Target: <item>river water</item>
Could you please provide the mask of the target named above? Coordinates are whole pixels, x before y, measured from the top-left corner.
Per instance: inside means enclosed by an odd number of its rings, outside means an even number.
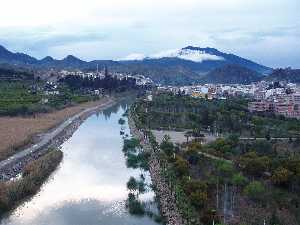
[[[17,208],[8,216],[1,221],[1,225],[153,225],[157,224],[152,219],[147,216],[133,216],[128,213],[125,204],[128,194],[126,184],[131,176],[139,177],[142,172],[138,169],[130,169],[126,167],[126,162],[122,150],[123,140],[120,131],[121,127],[118,123],[126,109],[126,105],[115,106],[88,118],[79,128],[69,140],[64,143],[61,147],[64,154],[64,158],[59,167],[44,184],[38,194],[37,194]],[[150,190],[141,196],[144,201],[149,201],[153,200],[154,194]],[[125,128],[125,133],[129,133],[128,125],[126,120]],[[149,174],[144,174],[149,179]]]

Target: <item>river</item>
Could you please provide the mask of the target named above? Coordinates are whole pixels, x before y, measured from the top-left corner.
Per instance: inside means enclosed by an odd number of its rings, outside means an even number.
[[[128,213],[125,203],[128,195],[126,184],[131,176],[139,177],[142,172],[138,169],[131,169],[126,167],[126,161],[122,152],[123,140],[120,134],[121,125],[117,122],[121,118],[126,109],[126,104],[121,106],[114,106],[102,112],[89,117],[79,128],[70,139],[60,146],[64,154],[64,158],[59,167],[45,183],[37,194],[23,203],[1,221],[0,225],[153,225],[157,224],[155,221],[147,216],[135,216]],[[145,201],[153,201],[154,193],[150,190],[140,197]],[[130,134],[127,119],[124,127],[125,133]],[[149,183],[149,174],[144,174]]]

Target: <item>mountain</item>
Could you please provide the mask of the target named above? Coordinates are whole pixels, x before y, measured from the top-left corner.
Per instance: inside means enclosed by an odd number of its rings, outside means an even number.
[[[251,82],[255,82],[261,80],[261,76],[262,75],[257,72],[241,66],[239,65],[226,65],[224,66],[216,69],[210,72],[201,79],[202,82],[207,83],[213,83],[232,84],[250,84]]]
[[[2,46],[0,46],[0,63],[5,63],[13,65],[21,66],[37,70],[42,70],[55,69],[59,70],[64,69],[79,69],[87,71],[95,71],[98,65],[100,69],[106,66],[111,72],[127,72],[135,74],[142,74],[149,77],[157,83],[176,85],[189,84],[203,81],[202,78],[208,80],[207,75],[211,72],[218,68],[222,68],[227,65],[238,65],[256,72],[262,76],[266,74],[271,73],[272,69],[232,54],[225,53],[213,48],[202,48],[190,46],[176,50],[167,51],[151,55],[147,57],[140,54],[135,54],[120,60],[115,61],[111,60],[96,60],[88,62],[70,55],[61,60],[53,59],[52,57],[48,56],[40,60],[22,53],[12,53]]]
[[[286,69],[275,69],[269,76],[265,78],[265,80],[270,81],[283,81],[295,83],[300,83],[300,69],[292,69],[288,68]]]
[[[181,49],[167,51],[151,55],[147,57],[141,58],[139,54],[135,54],[139,57],[137,59],[129,60],[122,60],[125,62],[131,62],[135,63],[142,62],[151,62],[153,63],[162,62],[165,64],[170,65],[177,59],[176,63],[189,68],[197,72],[208,72],[219,67],[226,65],[231,65],[233,64],[240,65],[258,72],[262,74],[266,74],[271,73],[272,69],[254,62],[232,54],[223,53],[218,50],[214,48],[204,48],[189,46]]]
[[[0,64],[0,81],[6,80],[4,81],[11,80],[30,80],[34,79],[34,73],[31,71],[25,68],[19,67],[14,65],[4,64]]]
[[[5,63],[19,65],[28,65],[37,63],[38,60],[33,57],[30,56],[22,53],[13,53],[7,50],[7,49],[0,45],[0,63]]]
[[[51,56],[48,56],[46,57],[42,59],[41,59],[39,63],[43,64],[52,63],[55,61]]]
[[[221,68],[227,65],[237,65],[257,72],[257,75],[262,77],[272,72],[272,69],[235,55],[224,53],[214,48],[202,48],[190,46],[181,49],[168,51],[148,56],[141,57],[141,54],[135,54],[125,58],[125,59],[120,60],[120,63],[127,65],[134,69],[135,72],[147,74],[151,65],[151,72],[149,75],[154,81],[165,84],[186,84],[203,81],[203,77],[208,80],[206,75],[210,72],[218,68]],[[241,71],[240,68],[237,73]],[[132,57],[135,55],[136,58]]]
[[[59,65],[60,63],[62,67],[66,67],[70,68],[74,67],[77,68],[81,68],[86,67],[88,63],[75,57],[76,56],[69,55],[66,57],[60,61],[59,60]]]

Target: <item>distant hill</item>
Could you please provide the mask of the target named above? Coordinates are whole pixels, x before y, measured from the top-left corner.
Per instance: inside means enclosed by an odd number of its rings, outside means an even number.
[[[221,67],[214,70],[210,72],[201,79],[201,82],[206,83],[214,83],[233,84],[247,84],[261,80],[262,75],[257,72],[241,66],[239,65],[227,65],[222,67]]]
[[[223,53],[216,49],[212,48],[202,48],[190,46],[178,50],[168,51],[156,54],[146,57],[142,57],[138,54],[136,60],[132,57],[128,57],[130,60],[126,58],[120,61],[123,64],[130,66],[130,68],[135,68],[135,71],[142,73],[145,71],[147,72],[150,65],[152,71],[149,76],[156,82],[171,84],[169,83],[175,83],[183,84],[197,82],[201,81],[203,76],[212,71],[218,68],[222,68],[226,65],[238,65],[257,72],[259,75],[263,76],[271,73],[272,69],[232,54]]]
[[[30,65],[34,64],[38,62],[38,60],[33,57],[30,56],[22,53],[13,53],[7,50],[7,49],[0,45],[0,63],[4,63],[18,65]]]
[[[270,81],[285,81],[295,83],[300,83],[300,69],[293,69],[287,68],[289,69],[275,69],[269,76],[265,78],[265,80]]]
[[[184,66],[194,71],[201,72],[207,72],[219,67],[226,65],[233,64],[240,65],[258,72],[262,74],[266,74],[270,73],[272,69],[262,65],[256,63],[247,59],[231,54],[224,53],[214,48],[210,48],[208,47],[204,48],[189,46],[184,48],[176,50],[167,51],[152,55],[147,57],[141,58],[140,56],[135,60],[131,58],[131,60],[123,60],[126,62],[137,63],[138,61],[142,62],[155,64],[174,65],[174,64]]]
[[[0,81],[25,80],[30,80],[34,79],[34,73],[31,71],[24,68],[19,68],[19,67],[6,64],[0,64]]]
[[[202,48],[190,46],[181,49],[163,52],[146,57],[128,57],[124,59],[116,61],[110,60],[96,60],[88,62],[70,55],[61,60],[53,59],[52,57],[48,56],[40,60],[22,53],[12,53],[2,46],[0,46],[0,63],[5,63],[13,65],[21,66],[37,70],[54,69],[79,69],[87,71],[95,71],[98,63],[100,69],[106,65],[110,71],[117,72],[127,72],[139,74],[143,74],[151,78],[157,83],[178,85],[195,83],[201,81],[210,72],[218,68],[222,68],[227,65],[238,65],[251,70],[255,71],[262,76],[271,73],[272,69],[235,55],[225,53],[213,48]]]

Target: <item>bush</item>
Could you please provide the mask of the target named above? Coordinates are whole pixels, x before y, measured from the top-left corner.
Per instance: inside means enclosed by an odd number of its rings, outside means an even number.
[[[234,169],[233,165],[227,162],[221,161],[217,167],[218,172],[222,177],[226,178],[230,178],[232,175],[234,171]]]
[[[265,171],[267,171],[270,165],[270,158],[266,157],[267,156],[260,157],[254,152],[249,152],[241,157],[239,161],[240,164],[242,169],[247,173],[254,176],[258,176],[262,175]]]
[[[170,137],[166,135],[165,135],[161,144],[160,145],[160,149],[166,153],[169,157],[174,153],[174,146],[172,142],[170,141]]]
[[[260,200],[264,196],[265,192],[266,191],[264,186],[261,182],[257,181],[253,181],[245,187],[244,191],[246,195],[250,198],[254,200]]]
[[[118,122],[120,125],[124,125],[126,121],[122,118],[120,118]]]
[[[134,177],[130,177],[129,181],[127,182],[127,186],[128,190],[132,191],[136,191],[139,187],[139,185],[135,178]]]
[[[136,155],[131,153],[127,154],[126,164],[128,168],[132,168],[134,169],[138,168],[138,159]]]
[[[241,187],[246,185],[248,181],[249,180],[240,173],[237,174],[234,174],[232,178],[232,184],[237,185],[235,186],[239,186]]]
[[[189,197],[193,206],[199,209],[204,207],[208,200],[208,194],[207,190],[208,188],[207,183],[197,180],[188,180],[184,186],[184,190],[185,192]]]
[[[280,167],[276,169],[273,174],[271,178],[271,179],[274,184],[281,185],[285,185],[289,183],[287,182],[289,182],[292,175],[292,172],[287,169],[283,167]]]
[[[126,164],[128,168],[132,168],[137,169],[135,168],[140,168],[146,171],[149,170],[149,163],[148,165],[150,154],[145,152],[141,152],[137,154],[137,155],[132,153],[128,153],[127,156]]]
[[[123,148],[123,152],[127,153],[130,152],[136,152],[136,148],[140,146],[140,144],[139,140],[135,138],[130,138],[132,139],[125,139],[124,142]]]
[[[29,163],[25,168],[22,175],[22,179],[17,180],[12,182],[0,183],[0,215],[6,211],[12,208],[25,198],[36,193],[40,187],[43,183],[57,167],[62,159],[63,153],[59,150],[53,150],[38,159],[34,161]]]
[[[187,160],[186,160],[182,158],[177,156],[175,163],[174,162],[176,172],[179,177],[184,176],[189,174],[189,166]]]
[[[126,207],[129,209],[129,213],[135,215],[143,215],[145,214],[145,210],[143,204],[137,199],[136,198],[133,194],[130,193],[128,196]]]

